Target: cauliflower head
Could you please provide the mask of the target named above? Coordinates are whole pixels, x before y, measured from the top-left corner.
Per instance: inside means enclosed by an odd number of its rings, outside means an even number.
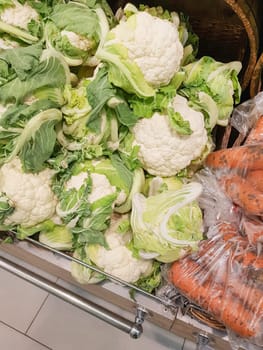
[[[114,215],[112,218],[110,226],[105,233],[106,242],[108,243],[109,249],[105,249],[104,247],[97,245],[90,245],[86,247],[87,253],[92,262],[96,264],[99,268],[112,275],[128,283],[135,283],[142,277],[148,276],[152,271],[152,260],[136,259],[138,258],[133,257],[132,253],[126,246],[131,237],[131,232],[123,233],[119,233],[118,228],[123,220],[129,220],[127,215],[120,216]]]
[[[116,187],[111,185],[109,181],[105,175],[96,173],[92,173],[89,175],[88,172],[80,172],[79,174],[71,176],[71,177],[67,182],[65,186],[66,190],[68,190],[72,188],[79,190],[82,185],[88,177],[90,176],[92,183],[92,188],[88,198],[90,203],[93,203],[98,200],[108,195],[115,194],[116,192]]]
[[[61,31],[61,37],[66,36],[69,41],[71,45],[81,50],[85,51],[89,51],[94,45],[94,43],[89,39],[82,35],[76,34],[75,32],[64,30]]]
[[[36,10],[32,8],[29,4],[26,3],[22,4],[16,1],[12,7],[7,7],[0,15],[0,19],[7,24],[22,28],[23,29],[28,29],[28,25],[32,19],[33,20],[38,21],[39,19],[39,15]]]
[[[0,192],[5,193],[8,198],[13,202],[15,209],[6,219],[4,224],[9,225],[21,225],[25,227],[30,227],[50,218],[54,215],[57,202],[57,199],[51,188],[51,180],[53,173],[50,169],[46,169],[36,174],[28,173],[24,173],[19,158],[15,158],[11,161],[3,165],[0,169]]]
[[[172,102],[171,106],[175,112],[179,112],[183,119],[189,122],[192,133],[189,135],[181,135],[169,124],[169,116],[155,112],[151,118],[143,118],[138,121],[132,130],[134,137],[133,146],[140,146],[138,157],[146,171],[153,175],[162,176],[171,176],[175,175],[181,170],[188,166],[192,161],[199,157],[205,149],[208,139],[207,132],[205,127],[203,114],[194,110],[188,106],[187,101],[184,97],[177,95]]]
[[[1,39],[0,37],[0,50],[4,50],[11,49],[19,47],[19,43],[18,42],[13,40],[9,38],[2,37]]]
[[[154,87],[168,84],[174,75],[179,69],[180,63],[183,56],[183,46],[180,41],[178,31],[176,27],[172,22],[153,16],[146,12],[139,11],[128,18],[127,21],[122,21],[110,31],[111,39],[107,44],[120,44],[128,49],[128,55],[131,60],[136,63],[141,70],[147,83]]]

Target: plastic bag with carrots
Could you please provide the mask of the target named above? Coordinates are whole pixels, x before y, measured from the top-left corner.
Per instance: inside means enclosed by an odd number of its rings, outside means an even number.
[[[246,237],[240,235],[236,226],[225,222],[222,222],[208,229],[208,239],[202,241],[197,252],[189,255],[173,263],[168,270],[168,279],[176,288],[183,295],[216,318],[220,322],[230,331],[234,333],[242,345],[242,341],[248,341],[252,344],[255,344],[255,348],[263,346],[263,255],[258,253],[252,246],[248,244]]]
[[[242,104],[234,110],[231,122],[245,137],[244,141],[242,145],[226,149],[222,149],[209,154],[206,160],[206,167],[212,171],[215,175],[220,186],[228,198],[241,212],[240,228],[247,236],[251,244],[262,245],[263,241],[263,91],[253,99]]]

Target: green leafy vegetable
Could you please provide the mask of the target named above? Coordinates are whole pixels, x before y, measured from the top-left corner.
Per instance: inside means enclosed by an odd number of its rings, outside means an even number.
[[[0,223],[3,224],[5,220],[6,217],[11,214],[14,210],[14,206],[12,202],[4,193],[0,193]]]
[[[27,97],[29,97],[41,90],[43,95],[43,90],[46,89],[50,94],[50,88],[58,89],[63,93],[64,86],[70,82],[70,76],[69,69],[60,55],[53,50],[42,50],[40,46],[36,44],[36,46],[7,50],[0,54],[0,79],[1,87],[0,102],[4,104],[11,103],[23,103]],[[21,66],[21,57],[23,57],[23,63]],[[6,68],[8,65],[8,72]]]
[[[2,145],[0,152],[0,163],[2,164],[11,161],[14,157],[18,155],[22,163],[24,170],[28,172],[38,172],[44,168],[44,164],[50,157],[55,146],[56,138],[55,126],[62,118],[62,114],[60,110],[55,108],[49,108],[52,103],[45,101],[42,103],[37,102],[30,106],[22,105],[18,107],[10,107],[3,115],[0,119],[0,138]],[[48,109],[38,112],[40,107],[48,107]]]
[[[191,135],[192,133],[192,132],[189,121],[185,120],[179,112],[175,112],[174,109],[170,108],[168,108],[168,114],[169,120],[171,127],[175,129],[178,134],[183,135]]]
[[[69,228],[63,225],[53,225],[55,226],[51,229],[41,230],[41,231],[38,238],[40,242],[55,249],[60,250],[64,250],[68,251],[72,250],[73,244],[73,236]]]
[[[105,68],[100,69],[96,75],[94,80],[90,82],[87,88],[87,95],[90,106],[91,104],[92,110],[89,116],[88,125],[96,128],[96,120],[100,115],[101,112],[106,106],[110,108],[115,110],[116,116],[121,124],[129,127],[133,126],[137,122],[138,118],[131,110],[125,99],[124,95],[115,87],[110,83],[107,69]]]
[[[219,62],[208,56],[205,56],[198,60],[183,67],[186,74],[186,76],[181,89],[177,92],[186,97],[191,101],[193,101],[193,106],[198,105],[198,100],[200,99],[199,104],[203,105],[204,101],[203,99],[204,95],[200,95],[200,91],[210,96],[216,104],[218,110],[218,114],[216,124],[226,126],[233,109],[234,104],[240,101],[241,88],[237,76],[241,69],[241,63],[237,61],[226,63]],[[215,123],[213,119],[215,118],[214,106],[211,107],[211,102],[206,101],[205,104],[208,108],[204,108],[208,110],[208,114],[213,108],[211,119],[213,121],[206,124],[213,126]]]
[[[202,190],[201,184],[196,183],[190,183],[174,191],[166,191],[156,195],[145,198],[141,193],[134,194],[131,217],[131,223],[133,234],[135,248],[146,253],[156,253],[155,259],[162,262],[171,262],[177,260],[185,254],[198,248],[198,243],[202,238],[202,213],[196,201]]]

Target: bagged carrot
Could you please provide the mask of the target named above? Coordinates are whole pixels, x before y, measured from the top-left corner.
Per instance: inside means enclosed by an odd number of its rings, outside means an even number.
[[[223,149],[210,153],[206,159],[205,165],[212,169],[216,171],[237,171],[245,175],[248,171],[263,170],[263,143],[259,143],[257,144],[250,144],[227,149]]]
[[[254,144],[258,143],[263,142],[263,113],[256,122],[254,126],[253,126],[246,139],[245,144]]]
[[[248,180],[247,176],[242,176],[235,174],[229,174],[231,175],[221,177],[220,182],[225,192],[233,202],[239,206],[244,210],[246,214],[250,215],[254,215],[263,216],[263,192],[254,185]],[[255,182],[258,181],[254,178]],[[259,181],[263,181],[260,178]]]
[[[258,346],[263,346],[263,255],[259,255],[249,247],[245,238],[240,235],[235,225],[227,223],[222,223],[213,226],[208,234],[212,236],[200,243],[200,248],[197,252],[175,262],[171,266],[168,272],[169,281],[186,297],[209,313],[222,323],[230,330],[240,337],[248,340]]]
[[[203,190],[201,194],[198,199],[199,205],[203,212],[203,224],[205,232],[211,227],[217,223],[217,222],[224,221],[234,224],[238,226],[240,221],[241,215],[241,211],[226,194],[222,186],[219,182],[215,174],[209,168],[205,168],[196,173],[194,179],[202,184]]]
[[[249,171],[246,175],[246,181],[249,183],[258,190],[262,192],[263,192],[263,170],[255,170],[253,171]]]
[[[245,214],[242,218],[240,223],[241,229],[245,236],[247,237],[250,244],[258,246],[260,243],[260,247],[258,247],[258,249],[262,249],[263,241],[263,220],[258,217],[253,217],[245,216]]]

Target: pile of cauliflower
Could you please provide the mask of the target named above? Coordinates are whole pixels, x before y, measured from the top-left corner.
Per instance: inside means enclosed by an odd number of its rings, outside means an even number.
[[[82,1],[56,1],[48,2],[12,0],[0,3],[0,62],[7,68],[3,73],[0,69],[0,89],[5,87],[5,97],[0,107],[0,230],[16,230],[19,239],[32,235],[47,245],[70,252],[76,258],[86,262],[86,267],[72,262],[72,275],[81,283],[97,283],[105,278],[103,272],[123,281],[145,287],[150,293],[157,288],[161,279],[160,266],[163,261],[172,262],[175,256],[179,257],[196,248],[202,236],[202,215],[197,201],[202,189],[196,184],[190,185],[193,173],[201,167],[206,156],[213,148],[212,131],[216,124],[224,125],[234,104],[238,99],[241,91],[236,77],[241,67],[239,63],[224,64],[207,57],[200,60],[196,59],[198,39],[185,18],[176,13],[146,6],[136,7],[129,3],[114,15],[108,6]],[[165,219],[149,225],[152,204],[161,200]],[[28,89],[14,102],[12,84]],[[44,113],[40,123],[31,122],[39,112]],[[49,119],[51,111],[57,110],[58,118]],[[55,77],[60,77],[61,86],[57,86]],[[17,58],[21,56],[27,60],[22,64]],[[101,273],[92,271],[92,266],[100,269]],[[138,228],[142,227],[145,231],[145,237]],[[220,76],[220,89],[216,82]],[[135,199],[143,198],[143,204]],[[223,92],[222,85],[228,90]]]

